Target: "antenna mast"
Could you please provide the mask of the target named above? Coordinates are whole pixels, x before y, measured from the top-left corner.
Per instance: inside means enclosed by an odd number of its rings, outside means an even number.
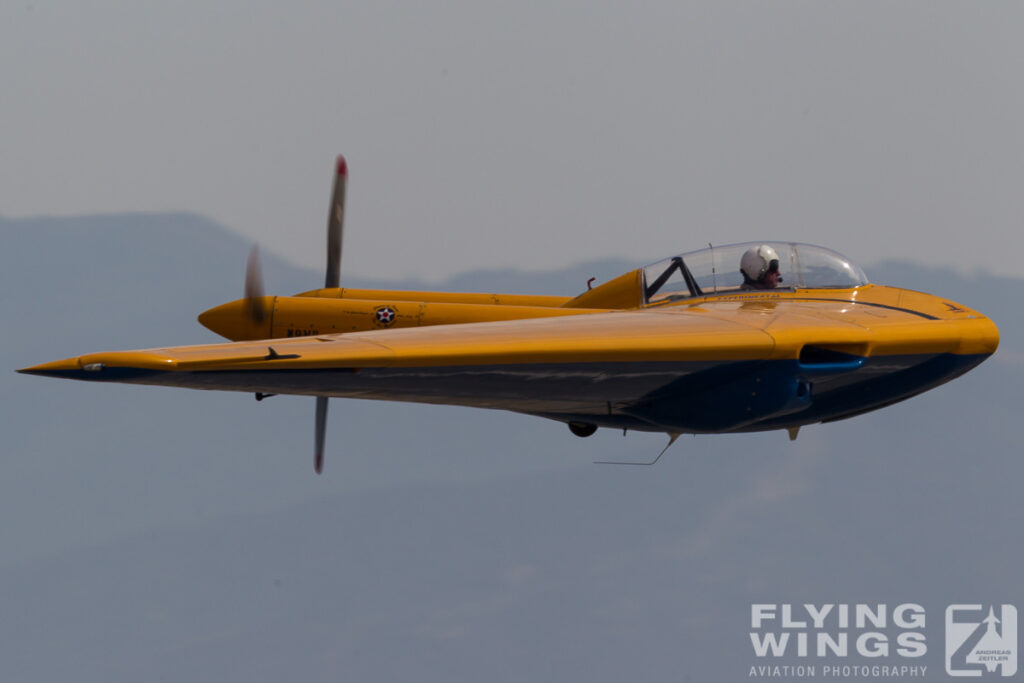
[[[713,287],[716,294],[717,292],[717,280],[715,263],[713,251],[713,246],[710,241],[708,244],[711,251],[712,267],[713,283]]]

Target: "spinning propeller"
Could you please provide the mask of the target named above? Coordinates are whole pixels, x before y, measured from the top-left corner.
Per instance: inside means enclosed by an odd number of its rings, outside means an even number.
[[[258,247],[254,245],[250,253],[247,263],[245,275],[245,294],[246,308],[252,324],[262,324],[267,318],[267,313],[265,307],[263,281]]]
[[[347,181],[347,164],[343,155],[338,155],[336,162],[336,169],[327,224],[327,260],[324,288],[335,288],[340,286],[340,265],[341,259],[345,201]],[[254,246],[248,259],[245,276],[245,297],[247,313],[252,324],[257,325],[262,323],[268,318],[267,303],[264,292],[258,247]],[[328,396],[317,396],[315,414],[315,472],[320,475],[323,468]],[[257,399],[261,400],[265,395],[257,394]]]
[[[340,286],[340,269],[346,188],[347,184],[347,165],[343,155],[338,155],[336,162],[336,171],[329,210],[327,236],[327,258],[324,288],[336,288]],[[315,471],[320,475],[323,465],[328,397],[319,395],[316,400],[315,445]]]

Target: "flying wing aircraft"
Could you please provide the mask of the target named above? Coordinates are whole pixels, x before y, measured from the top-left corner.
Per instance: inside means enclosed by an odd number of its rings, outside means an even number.
[[[679,434],[788,430],[792,440],[801,426],[848,418],[904,400],[965,373],[996,351],[1000,334],[991,320],[966,306],[932,295],[870,283],[859,266],[832,250],[807,244],[765,241],[698,249],[634,270],[573,297],[342,289],[339,278],[347,164],[339,156],[328,224],[328,262],[325,287],[289,297],[263,295],[257,252],[253,251],[246,274],[245,297],[201,313],[199,321],[232,343],[95,353],[25,368],[18,372],[73,379],[250,392],[258,399],[277,394],[310,395],[316,398],[315,470],[322,469],[328,397],[364,398],[501,409],[562,421],[576,436],[590,436],[600,427]]]

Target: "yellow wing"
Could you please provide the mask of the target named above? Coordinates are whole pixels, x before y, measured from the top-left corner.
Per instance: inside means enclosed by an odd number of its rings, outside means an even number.
[[[968,310],[942,317],[886,305],[822,299],[752,299],[732,300],[540,319],[373,331],[350,334],[92,354],[25,369],[30,373],[71,378],[238,391],[399,400],[505,409],[561,419],[637,429],[696,431],[777,428],[783,418],[803,424],[869,410],[917,393],[968,370],[994,351],[999,335],[991,321]]]

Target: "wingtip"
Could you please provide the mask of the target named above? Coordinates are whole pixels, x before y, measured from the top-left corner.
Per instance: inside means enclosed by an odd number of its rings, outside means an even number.
[[[58,361],[50,362],[28,367],[18,369],[15,371],[21,374],[43,376],[62,376],[69,372],[77,372],[81,370],[82,366],[78,357],[74,357]]]

